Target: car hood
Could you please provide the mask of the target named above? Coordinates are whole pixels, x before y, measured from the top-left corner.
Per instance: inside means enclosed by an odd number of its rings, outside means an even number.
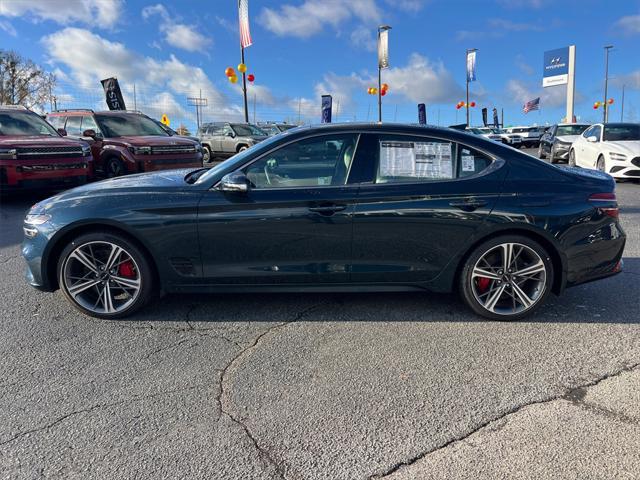
[[[632,157],[640,155],[640,141],[604,141],[604,146],[608,151],[625,154],[630,157]]]
[[[193,145],[194,141],[186,137],[168,136],[167,137],[161,136],[155,136],[123,136],[110,139],[112,140],[121,142],[136,146],[154,146],[177,145]]]
[[[254,135],[250,136],[242,136],[238,138],[241,140],[251,140],[255,142],[259,142],[264,140],[269,137],[267,136],[261,136]]]
[[[71,146],[86,145],[86,143],[81,141],[62,137],[36,136],[0,136],[0,146],[5,148],[10,147],[20,148],[29,147],[46,147]]]
[[[577,138],[581,135],[560,135],[562,136],[557,136],[556,139],[561,142],[570,143],[572,143],[577,140]]]

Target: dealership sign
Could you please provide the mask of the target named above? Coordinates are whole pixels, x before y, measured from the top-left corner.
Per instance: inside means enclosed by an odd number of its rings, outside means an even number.
[[[569,69],[569,47],[561,48],[544,52],[543,81],[543,87],[546,87],[558,85],[563,85],[568,83]]]

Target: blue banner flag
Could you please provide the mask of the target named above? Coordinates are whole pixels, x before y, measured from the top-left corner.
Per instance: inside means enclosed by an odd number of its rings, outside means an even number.
[[[420,103],[419,105],[418,103],[418,121],[420,125],[426,125],[427,122],[426,117],[426,106],[424,103]]]
[[[332,95],[322,95],[322,104],[321,123],[331,123],[332,117]]]

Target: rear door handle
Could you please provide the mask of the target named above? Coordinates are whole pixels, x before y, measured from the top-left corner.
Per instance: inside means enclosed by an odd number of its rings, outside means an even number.
[[[332,215],[335,213],[342,211],[346,209],[346,205],[325,205],[321,206],[309,207],[309,211],[317,213],[328,216]]]
[[[452,201],[448,204],[453,207],[461,209],[461,210],[470,212],[487,205],[487,201],[479,199],[473,199],[469,198],[464,200],[456,201]]]

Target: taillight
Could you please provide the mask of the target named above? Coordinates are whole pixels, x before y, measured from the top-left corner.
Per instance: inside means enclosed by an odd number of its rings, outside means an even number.
[[[594,193],[589,196],[588,200],[596,205],[599,211],[613,218],[618,218],[619,214],[619,207],[618,209],[616,194],[612,192],[610,193]],[[615,205],[611,205],[612,202]]]

